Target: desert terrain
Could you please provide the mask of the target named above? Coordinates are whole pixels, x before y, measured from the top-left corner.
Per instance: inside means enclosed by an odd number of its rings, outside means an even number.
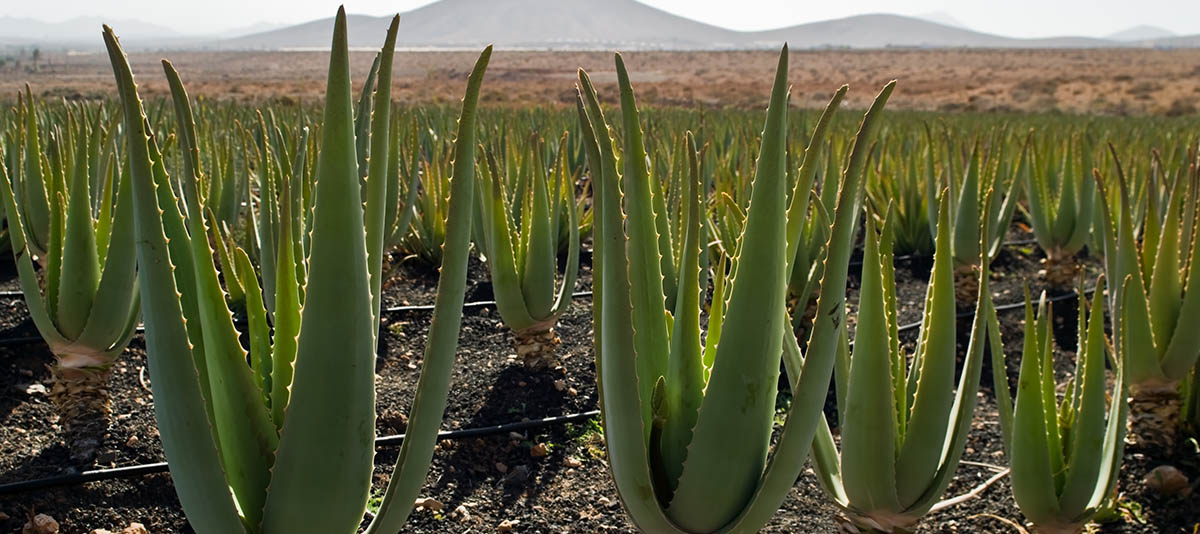
[[[849,105],[863,108],[878,87],[891,78],[900,82],[889,109],[960,111],[1060,112],[1117,115],[1177,115],[1194,113],[1200,104],[1200,50],[1065,49],[1043,50],[933,50],[899,49],[863,51],[837,50],[792,52],[793,105],[812,108],[823,104],[833,88],[846,82],[851,86]],[[183,76],[193,95],[214,99],[285,102],[314,100],[322,93],[328,56],[322,52],[171,52],[136,52],[130,57],[144,97],[164,95],[167,89],[158,61],[167,56]],[[761,95],[768,91],[776,55],[765,51],[711,52],[643,52],[624,54],[643,105],[752,108],[761,105]],[[494,55],[481,100],[491,106],[566,105],[573,102],[575,70],[584,67],[600,85],[616,84],[611,52],[500,51]],[[88,98],[116,94],[107,56],[100,53],[42,53],[35,71],[27,61],[8,61],[0,70],[0,101],[12,101],[27,82],[36,94],[49,97]],[[410,104],[437,104],[458,101],[476,51],[406,51],[397,54],[394,93],[396,100]],[[373,60],[373,52],[352,53],[355,81],[361,83]]]

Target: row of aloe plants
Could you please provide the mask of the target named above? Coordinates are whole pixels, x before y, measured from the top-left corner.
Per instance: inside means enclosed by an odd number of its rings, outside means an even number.
[[[1171,436],[1200,344],[1183,325],[1200,313],[1200,290],[1193,290],[1197,169],[1171,173],[1155,153],[1149,184],[1132,189],[1113,150],[1116,178],[1093,180],[1077,170],[1092,167],[1084,141],[1037,143],[1027,134],[1009,158],[1005,142],[1018,138],[1001,128],[966,149],[923,128],[923,143],[890,142],[880,114],[893,85],[884,88],[847,147],[827,140],[845,89],[838,91],[801,148],[789,140],[786,48],[780,62],[761,142],[699,145],[691,133],[654,152],[658,129],[645,136],[627,73],[617,57],[623,133],[618,145],[590,79],[580,72],[577,145],[569,132],[557,141],[501,135],[476,158],[475,106],[490,50],[485,51],[470,78],[455,138],[444,143],[389,108],[395,21],[355,109],[349,87],[344,13],[338,13],[323,121],[289,136],[275,114],[244,116],[256,124],[220,141],[196,114],[178,73],[165,61],[175,129],[150,120],[112,30],[104,32],[120,92],[123,121],[119,126],[99,108],[74,106],[43,157],[34,100],[25,95],[19,139],[24,157],[0,186],[24,290],[36,323],[66,370],[85,368],[87,379],[60,371],[59,383],[96,382],[127,342],[143,310],[161,436],[185,510],[198,532],[352,532],[362,522],[373,456],[373,370],[388,249],[416,241],[416,256],[441,265],[437,303],[409,433],[382,506],[369,531],[395,531],[403,523],[428,467],[453,361],[472,239],[488,263],[502,316],[531,364],[547,360],[554,323],[569,301],[579,260],[580,226],[593,228],[595,343],[610,466],[626,507],[637,526],[652,532],[753,532],[764,524],[787,495],[811,449],[822,485],[844,512],[848,529],[905,532],[937,504],[956,468],[973,413],[984,346],[1003,359],[987,274],[1014,211],[1025,209],[1052,268],[1088,245],[1104,251],[1114,327],[1115,396],[1123,394],[1128,373],[1137,434]],[[1102,302],[1097,296],[1089,314],[1082,302],[1079,369],[1057,418],[1032,417],[1059,403],[1046,367],[1053,357],[1043,311],[1026,343],[1015,408],[1001,407],[1017,500],[1031,520],[1048,531],[1077,529],[1110,499],[1121,454],[1123,402],[1104,407]],[[900,350],[893,266],[897,242],[935,255],[917,353]],[[853,351],[844,304],[850,255],[865,229],[862,297]],[[955,300],[976,303],[967,362],[955,388]],[[804,319],[786,306],[789,287],[795,296],[818,296],[804,352],[790,325]],[[771,440],[781,360],[793,400],[779,441]],[[840,451],[820,411],[832,376],[839,405]],[[587,168],[590,204],[575,188]],[[556,283],[557,258],[565,248],[565,275]],[[245,318],[246,347],[234,317]],[[887,179],[897,166],[911,179]],[[1171,164],[1196,161],[1192,151]]]

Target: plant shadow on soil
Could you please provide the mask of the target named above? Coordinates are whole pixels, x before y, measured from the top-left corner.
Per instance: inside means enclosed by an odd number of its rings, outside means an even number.
[[[601,430],[594,419],[586,423],[539,428],[512,435],[498,435],[439,442],[422,496],[444,504],[442,511],[416,510],[403,531],[423,534],[494,531],[502,521],[516,522],[512,532],[635,532],[621,507],[604,458]],[[511,334],[502,327],[494,307],[470,309],[465,313],[443,426],[447,430],[481,427],[593,410],[597,405],[589,300],[574,301],[556,328],[563,342],[557,351],[566,372],[529,372],[513,355]],[[162,474],[0,496],[1,532],[19,531],[29,511],[50,513],[71,533],[101,528],[118,531],[136,520],[155,533],[190,532],[167,474]],[[0,483],[60,475],[67,457],[46,396],[26,394],[24,385],[45,380],[50,356],[43,346],[0,347],[0,438]],[[1144,486],[1140,477],[1161,463],[1173,463],[1194,479],[1200,476],[1200,455],[1183,442],[1178,452],[1163,458],[1130,448],[1120,488],[1126,493],[1130,520],[1102,527],[1105,534],[1191,533],[1200,516],[1199,497],[1160,497]],[[421,312],[386,315],[377,370],[378,434],[402,433],[419,372],[430,315]],[[151,397],[138,382],[146,359],[141,341],[136,338],[111,375],[115,421],[104,449],[115,457],[108,465],[123,466],[161,461],[162,454],[155,431]],[[1005,479],[972,500],[925,518],[917,529],[920,534],[963,532],[1012,532],[989,515],[1021,521]],[[835,533],[835,509],[822,494],[810,469],[803,474],[763,533]],[[1004,465],[991,378],[990,357],[984,356],[979,403],[963,460],[991,465]],[[1026,281],[1039,293],[1037,251],[1010,247],[994,262],[992,282],[997,303],[1020,302]],[[918,321],[931,262],[917,257],[897,264],[901,324]],[[430,270],[407,268],[385,293],[384,306],[432,303],[437,280]],[[1071,373],[1075,331],[1074,301],[1062,301],[1055,308],[1055,328],[1059,351],[1055,370],[1061,380]],[[1016,383],[1024,312],[1015,310],[1000,315],[1009,380]],[[37,335],[19,299],[0,303],[0,337]],[[963,463],[945,496],[963,495],[991,476],[994,470]],[[388,445],[377,450],[373,495],[383,493],[400,448]],[[484,265],[472,258],[467,301],[490,300],[491,294]],[[971,323],[959,321],[959,352],[964,354]],[[590,272],[585,262],[577,291],[590,290]],[[12,275],[0,278],[0,289],[16,289]],[[1094,283],[1098,264],[1087,260],[1089,284]],[[852,310],[858,301],[856,286],[847,294]],[[537,445],[546,445],[546,456],[531,454]],[[852,286],[857,284],[858,267],[850,267]],[[911,346],[915,330],[902,338]],[[563,392],[554,383],[563,379]]]

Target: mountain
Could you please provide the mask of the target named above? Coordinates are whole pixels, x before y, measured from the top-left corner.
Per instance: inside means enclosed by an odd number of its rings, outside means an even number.
[[[894,47],[917,48],[1081,48],[1113,46],[1114,43],[1100,39],[1081,37],[1062,37],[1038,39],[1018,39],[979,32],[959,27],[954,27],[918,18],[888,14],[868,14],[805,24],[749,34],[747,44],[755,47],[774,46],[786,41],[795,48],[885,48]]]
[[[1135,47],[1182,48],[1200,47],[1200,36],[1176,36],[1160,28],[1140,26],[1104,38],[1070,37],[1023,39],[973,31],[943,11],[915,17],[887,14],[867,14],[764,31],[741,32],[695,21],[646,5],[637,0],[441,0],[402,14],[397,46],[412,49],[477,49],[491,42],[503,49],[614,50],[710,50],[775,48],[787,41],[794,49],[817,48],[1068,48]],[[263,23],[206,36],[187,34],[133,20],[105,20],[117,30],[127,48],[138,50],[152,49],[267,50],[296,49],[327,50],[332,32],[332,18],[283,27]],[[27,19],[0,17],[0,46],[53,45],[64,48],[99,48],[100,17],[78,18],[60,23],[45,23]],[[378,49],[391,18],[349,14],[347,21],[350,46],[362,49]]]
[[[401,30],[397,46],[412,48],[477,48],[492,42],[500,48],[569,49],[721,49],[774,48],[787,41],[793,48],[950,48],[973,47],[1000,48],[1080,48],[1129,46],[1133,43],[1086,37],[1065,37],[1021,39],[989,34],[930,20],[939,17],[945,22],[956,22],[936,13],[925,18],[886,14],[861,15],[757,32],[740,32],[694,21],[630,0],[443,0],[401,15]],[[213,47],[227,49],[327,49],[332,25],[331,19],[323,19],[281,29],[217,42]],[[348,28],[352,47],[375,48],[381,45],[389,17],[348,16]],[[1138,39],[1137,46],[1152,46],[1157,43]]]
[[[1132,27],[1124,30],[1107,36],[1106,39],[1125,42],[1144,41],[1149,41],[1176,37],[1175,33],[1160,27],[1143,25]]]
[[[589,0],[442,0],[401,15],[401,29],[397,44],[402,47],[475,48],[491,43],[501,48],[641,48],[695,49],[736,47],[742,39],[741,33],[687,19],[632,0],[607,0],[600,2]],[[330,18],[277,30],[219,42],[221,48],[327,48],[332,25]],[[382,42],[390,17],[371,17],[358,15],[347,18],[351,47],[378,47]]]
[[[919,14],[914,17],[946,26],[968,29],[968,26],[947,12],[943,11],[938,11]]]
[[[137,40],[160,39],[173,39],[181,37],[178,33],[168,28],[132,19],[110,19],[99,17],[77,17],[62,22],[50,23],[28,18],[10,17],[0,17],[0,44],[32,44],[39,43],[86,44],[100,41],[101,27],[104,23],[120,28],[124,37]]]

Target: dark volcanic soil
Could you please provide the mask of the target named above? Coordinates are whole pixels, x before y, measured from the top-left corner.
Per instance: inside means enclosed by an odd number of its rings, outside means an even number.
[[[511,434],[440,442],[423,496],[440,502],[441,510],[416,510],[405,528],[405,533],[494,532],[505,521],[515,533],[633,532],[608,477],[599,425],[595,421],[557,426]],[[590,299],[577,299],[559,325],[561,370],[530,373],[515,358],[509,334],[502,327],[494,308],[470,309],[465,316],[444,430],[470,428],[589,411],[598,407],[592,358]],[[19,532],[28,514],[46,513],[58,519],[64,533],[86,533],[99,528],[117,531],[137,521],[154,533],[191,532],[175,497],[169,475],[159,474],[0,496],[1,532]],[[36,385],[45,385],[51,356],[42,344],[0,345],[0,484],[61,474],[69,461],[51,404]],[[1125,496],[1126,519],[1102,527],[1104,533],[1191,533],[1200,519],[1200,496],[1167,498],[1154,495],[1140,481],[1145,472],[1166,461],[1180,468],[1194,480],[1200,478],[1200,456],[1193,443],[1182,443],[1174,458],[1152,458],[1137,450],[1128,449],[1121,489]],[[136,339],[111,376],[115,422],[100,455],[101,466],[126,466],[163,460],[153,419],[152,396],[142,381],[145,359],[140,340]],[[384,329],[376,386],[379,436],[403,432],[412,390],[418,376],[428,315],[420,312],[390,315]],[[979,406],[965,456],[946,497],[960,495],[981,484],[1005,464],[988,366],[984,370]],[[1004,478],[973,499],[927,517],[919,533],[1016,531],[1000,520],[1022,521]],[[764,533],[835,533],[836,509],[826,500],[808,470]],[[1037,256],[1009,247],[995,263],[993,281],[998,303],[1018,302],[1025,281],[1039,291]],[[898,265],[903,324],[918,317],[929,261],[910,260]],[[431,303],[436,280],[429,274],[407,269],[388,291],[386,305]],[[37,335],[20,299],[0,299],[0,338]],[[1023,315],[1018,311],[1001,315],[1011,376],[1015,377]],[[376,491],[383,491],[399,448],[380,447],[376,462]],[[489,300],[491,296],[483,266],[473,263],[467,301]],[[1059,304],[1058,339],[1073,339],[1073,301]],[[1067,374],[1073,344],[1064,343],[1059,369]],[[14,287],[10,266],[0,266],[3,290]],[[964,345],[970,320],[962,320],[960,338]],[[585,271],[578,290],[587,290],[591,274]],[[1088,260],[1089,278],[1094,282],[1096,263]]]

